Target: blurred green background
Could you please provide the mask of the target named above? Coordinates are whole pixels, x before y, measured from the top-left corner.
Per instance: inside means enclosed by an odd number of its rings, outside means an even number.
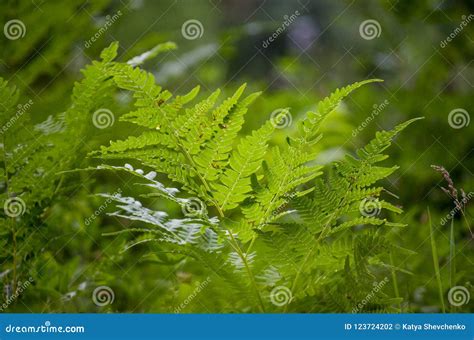
[[[244,133],[261,125],[276,109],[288,107],[294,120],[315,107],[317,101],[338,87],[367,78],[382,78],[384,83],[368,86],[353,94],[324,125],[323,150],[316,161],[326,163],[364,144],[380,129],[387,129],[410,118],[424,116],[424,120],[401,135],[390,150],[391,162],[401,167],[385,184],[406,212],[397,221],[409,224],[405,229],[394,228],[391,237],[400,250],[391,264],[400,269],[397,288],[390,282],[385,289],[396,292],[404,299],[403,310],[410,312],[441,312],[441,307],[433,264],[427,208],[431,211],[445,297],[453,282],[473,293],[474,271],[473,239],[471,235],[473,204],[467,201],[464,214],[455,215],[453,229],[456,253],[456,278],[449,277],[450,223],[442,224],[441,220],[454,208],[452,200],[440,187],[446,185],[441,175],[431,168],[432,164],[442,165],[448,170],[457,188],[469,193],[474,191],[474,123],[469,123],[473,108],[474,64],[474,1],[404,0],[357,1],[209,0],[155,1],[147,0],[115,1],[107,0],[83,1],[7,0],[0,3],[1,25],[13,19],[21,19],[26,33],[19,39],[8,39],[5,32],[0,37],[0,75],[22,91],[19,103],[34,102],[27,111],[31,121],[39,124],[67,109],[73,84],[81,78],[80,69],[98,57],[101,50],[113,41],[120,41],[119,59],[127,60],[165,41],[174,41],[179,47],[147,62],[145,68],[155,74],[158,83],[176,94],[185,93],[199,83],[206,94],[220,87],[228,95],[244,82],[254,91],[264,91],[248,113]],[[36,226],[31,236],[40,246],[25,252],[23,278],[33,277],[34,284],[3,312],[173,312],[199,283],[185,266],[166,266],[149,254],[150,246],[137,247],[130,252],[120,252],[127,236],[103,236],[104,232],[116,231],[116,221],[102,214],[91,223],[84,222],[104,202],[93,193],[138,190],[127,185],[131,178],[108,173],[79,173],[67,178],[72,182],[68,192],[47,211],[47,223]],[[82,168],[98,162],[85,156],[107,142],[132,134],[131,127],[115,119],[114,125],[102,130],[91,127],[88,136],[75,151],[81,156],[75,167]],[[231,307],[215,303],[226,299],[210,286],[180,312],[227,312]],[[112,305],[100,308],[91,301],[91,290],[101,284],[113,287],[116,299]],[[4,301],[9,298],[9,256],[5,256],[0,267]],[[117,117],[124,112],[128,97],[118,98],[111,108]],[[461,307],[449,307],[449,311],[474,311],[474,303],[470,301]],[[194,20],[198,33],[185,31],[188,20]],[[285,132],[280,131],[274,142],[284,142]]]

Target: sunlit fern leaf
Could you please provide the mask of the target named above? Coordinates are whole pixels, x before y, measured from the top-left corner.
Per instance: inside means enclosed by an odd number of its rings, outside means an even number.
[[[195,157],[195,161],[200,171],[207,180],[213,182],[221,175],[229,161],[229,156],[233,146],[234,141],[244,122],[244,115],[247,111],[248,107],[259,95],[259,93],[255,93],[250,95],[243,100],[235,104],[223,121],[215,126],[210,140],[204,146],[200,153]]]
[[[237,207],[238,203],[243,201],[251,190],[251,185],[250,176],[258,170],[265,155],[267,148],[269,139],[274,129],[273,125],[269,121],[267,123],[247,137],[241,140],[232,154],[229,160],[229,165],[222,174],[219,179],[220,183],[214,186],[214,195],[221,209],[225,211]]]

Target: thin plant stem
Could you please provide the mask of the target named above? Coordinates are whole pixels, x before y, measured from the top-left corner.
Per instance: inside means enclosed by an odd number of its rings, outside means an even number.
[[[439,296],[442,308],[442,312],[445,313],[446,311],[445,307],[443,291],[440,272],[439,263],[439,259],[436,246],[434,232],[432,224],[431,214],[428,206],[428,212],[429,222],[430,232],[431,246],[433,262],[438,288]]]

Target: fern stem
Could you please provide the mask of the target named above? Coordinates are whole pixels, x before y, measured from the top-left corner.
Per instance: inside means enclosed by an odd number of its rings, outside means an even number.
[[[455,266],[455,249],[454,228],[454,222],[452,218],[451,220],[450,235],[449,245],[450,243],[449,268],[449,273],[450,287],[454,287],[456,283],[455,280],[456,267]],[[453,311],[453,306],[451,306],[450,310]]]
[[[234,248],[241,258],[243,262],[250,280],[253,288],[255,292],[261,312],[265,313],[265,307],[262,299],[254,276],[248,263],[247,258],[243,253],[233,235],[231,231],[229,229],[228,231],[231,236],[231,238],[235,244],[236,247]]]
[[[247,260],[247,258],[244,254],[238,243],[234,237],[232,231],[224,226],[224,230],[225,229],[229,235],[232,242],[228,242],[232,245],[231,246],[236,252],[243,262],[250,280],[253,289],[257,298],[259,307],[261,312],[265,312],[265,309],[262,298],[257,286],[255,278]],[[211,189],[205,178],[201,175],[194,161],[191,156],[179,141],[178,135],[175,135],[176,141],[181,148],[186,157],[192,166],[195,170],[199,178],[208,192],[212,190]],[[216,208],[221,218],[226,218],[223,210],[215,200],[210,200]]]
[[[441,278],[439,266],[439,259],[435,242],[434,230],[433,229],[431,215],[429,207],[428,208],[428,212],[429,222],[430,232],[431,246],[433,262],[434,266],[435,274],[437,281],[439,296],[442,308],[442,312],[445,313],[445,306]]]

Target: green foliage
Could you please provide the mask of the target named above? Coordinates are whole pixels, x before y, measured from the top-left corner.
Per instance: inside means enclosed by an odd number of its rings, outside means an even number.
[[[252,306],[251,311],[305,311],[309,308],[319,308],[337,311],[351,311],[351,299],[363,299],[372,285],[367,283],[390,273],[385,262],[390,246],[384,227],[403,226],[380,216],[384,210],[400,213],[401,209],[379,198],[384,188],[373,186],[398,168],[374,165],[388,158],[383,153],[390,145],[393,138],[415,120],[398,125],[393,130],[379,132],[369,144],[343,159],[326,166],[314,164],[316,145],[322,137],[319,131],[322,123],[353,90],[375,80],[356,83],[336,91],[319,103],[317,112],[309,112],[298,124],[298,129],[284,145],[270,146],[274,125],[270,120],[246,136],[239,135],[248,107],[259,93],[242,97],[246,85],[239,87],[232,96],[218,103],[219,91],[192,104],[199,92],[199,87],[182,96],[174,96],[156,84],[153,75],[133,65],[113,61],[104,75],[120,89],[132,92],[135,108],[122,116],[120,120],[138,125],[144,130],[138,135],[110,143],[91,155],[103,159],[127,159],[151,169],[147,173],[130,165],[120,166],[101,165],[99,169],[124,171],[140,177],[142,183],[154,190],[146,197],[160,197],[180,206],[185,216],[171,218],[167,212],[148,208],[136,198],[119,195],[104,195],[115,202],[119,210],[111,215],[134,221],[134,226],[118,231],[139,235],[125,249],[153,241],[157,252],[169,253],[188,261],[196,261],[212,275],[226,282],[219,289],[233,289],[239,298],[231,301],[232,311],[244,311],[245,306]],[[270,302],[279,286],[285,286],[292,298],[284,308]],[[371,302],[364,310],[390,309],[394,301],[388,297]],[[180,188],[167,188],[157,179],[157,173],[165,175]],[[349,296],[354,282],[358,283],[360,297]],[[307,307],[308,301],[316,301],[317,306]],[[117,49],[114,43],[104,54]],[[181,190],[194,197],[182,197]]]
[[[84,140],[91,136],[92,113],[101,106],[110,94],[110,83],[104,76],[111,60],[115,57],[113,49],[102,55],[102,61],[93,63],[84,70],[84,79],[75,84],[69,108],[64,112],[55,116],[51,116],[45,121],[39,124],[32,123],[28,117],[35,103],[30,99],[24,104],[17,104],[20,94],[15,88],[8,86],[7,82],[0,78],[0,91],[1,147],[0,160],[1,164],[0,197],[3,207],[0,220],[2,241],[7,245],[0,250],[0,258],[2,262],[2,277],[6,282],[6,297],[16,290],[17,286],[31,275],[33,266],[40,254],[43,244],[50,239],[49,231],[44,229],[48,221],[48,212],[55,203],[62,200],[72,189],[64,185],[64,176],[61,172],[80,165],[86,154]]]
[[[259,11],[277,19],[297,9],[291,2],[266,2],[253,14],[247,8],[207,2],[143,1],[78,1],[7,0],[0,2],[0,77],[0,312],[237,312],[332,312],[336,311],[473,312],[473,299],[459,306],[449,299],[459,285],[473,296],[472,197],[472,131],[472,43],[473,25],[460,26],[471,12],[468,0],[438,6],[422,2],[361,6],[357,3],[344,13],[345,4],[322,0],[305,7],[304,21],[294,21],[268,48],[256,50],[279,27]],[[422,114],[428,118],[397,139],[388,159],[385,155],[396,131],[381,132],[364,148],[375,132]],[[355,23],[383,13],[382,34],[372,41],[359,38]],[[90,299],[96,286],[108,285],[115,292],[114,304],[99,307]],[[182,36],[182,24],[191,17],[203,23],[202,37],[191,41]],[[345,96],[370,80],[345,87],[322,99],[332,88],[367,76],[386,79],[387,83],[366,86]],[[101,130],[93,125],[94,112],[105,109],[112,111],[115,123]],[[284,118],[290,113],[294,124],[274,129],[267,121],[277,107]],[[466,110],[463,123],[449,120],[456,108]],[[12,301],[8,300],[30,277],[34,282]],[[293,295],[290,305],[273,304],[275,298],[288,296]],[[420,15],[430,18],[430,25],[414,25]],[[102,49],[116,39],[122,42],[119,49],[115,43],[98,58]],[[441,176],[431,169],[430,164],[440,164]],[[174,43],[158,44],[171,38],[179,44],[178,52]],[[339,17],[336,23],[326,26],[329,17]],[[456,31],[455,39],[445,39]]]
[[[79,58],[74,53],[71,42],[86,35],[93,36],[95,30],[91,22],[91,15],[95,15],[109,5],[110,0],[100,0],[84,4],[83,0],[74,0],[66,2],[54,1],[23,1],[13,4],[15,1],[3,1],[0,5],[0,17],[2,23],[6,23],[10,20],[20,20],[20,25],[17,24],[16,29],[10,28],[15,39],[8,39],[5,35],[1,36],[2,47],[0,51],[0,69],[3,75],[6,71],[21,80],[20,85],[26,87],[46,77],[56,78],[57,72],[63,72],[65,67],[71,63],[71,58],[75,59]],[[54,15],[46,15],[46,13],[54,13]],[[17,72],[10,72],[17,68]],[[21,40],[16,40],[21,36]]]

